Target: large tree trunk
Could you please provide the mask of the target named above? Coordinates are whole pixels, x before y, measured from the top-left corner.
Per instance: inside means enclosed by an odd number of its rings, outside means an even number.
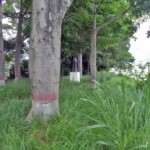
[[[18,22],[17,33],[16,41],[15,52],[15,80],[18,80],[21,76],[21,71],[20,71],[21,69],[20,60],[22,45],[23,40],[22,39],[22,31],[23,17],[23,8],[22,4],[23,6],[22,2],[23,4],[22,0],[20,0],[20,10],[18,18]]]
[[[90,68],[91,82],[92,87],[95,88],[96,86],[96,69],[97,71],[96,66],[96,40],[97,36],[96,23],[96,5],[94,2],[94,9],[93,24],[91,38],[91,44],[90,59]]]
[[[0,1],[0,86],[5,84],[5,73],[4,58],[4,50],[3,39],[2,24],[2,1]]]
[[[32,17],[32,28],[30,40],[29,64],[30,77],[32,88],[32,107],[28,116],[27,117],[27,121],[31,121],[34,114],[35,115],[39,115],[45,120],[47,120],[49,116],[59,115],[59,105],[58,101],[59,97],[59,89],[60,67],[60,57],[61,35],[61,30],[62,20],[67,9],[71,3],[71,1],[61,0],[44,0],[46,1],[40,0],[33,0]]]

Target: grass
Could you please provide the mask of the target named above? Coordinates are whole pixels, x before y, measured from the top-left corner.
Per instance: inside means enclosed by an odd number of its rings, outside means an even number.
[[[149,103],[150,95],[150,87],[147,83],[141,90],[137,90],[135,81],[130,78],[111,75],[107,74],[107,79],[101,76],[106,76],[106,72],[105,74],[98,74],[98,78],[100,83],[96,90],[89,87],[89,77],[83,77],[80,83],[76,83],[70,82],[68,78],[61,79],[60,88],[60,110],[61,116],[57,118],[51,118],[48,122],[44,122],[39,118],[35,118],[31,124],[27,124],[24,120],[31,106],[31,98],[29,82],[28,80],[22,80],[18,82],[8,82],[5,86],[0,88],[0,150],[73,150],[129,150],[133,149],[144,150],[142,149],[150,150],[150,101]]]

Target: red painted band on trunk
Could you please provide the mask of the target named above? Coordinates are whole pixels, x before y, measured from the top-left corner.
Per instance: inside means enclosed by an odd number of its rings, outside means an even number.
[[[39,101],[44,102],[48,102],[56,100],[58,100],[58,97],[56,93],[47,94],[47,93],[36,94],[32,93],[32,99],[33,101],[37,101],[41,102]]]
[[[0,77],[0,80],[5,80],[5,78],[4,77]]]

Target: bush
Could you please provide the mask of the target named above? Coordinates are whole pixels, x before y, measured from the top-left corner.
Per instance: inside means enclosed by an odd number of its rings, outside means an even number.
[[[114,77],[116,76],[116,74],[112,72],[102,71],[101,71],[97,73],[97,82],[101,83],[102,82],[110,80]]]

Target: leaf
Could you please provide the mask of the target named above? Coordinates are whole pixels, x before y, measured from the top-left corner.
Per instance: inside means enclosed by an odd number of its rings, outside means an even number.
[[[112,146],[110,147],[115,147],[113,143],[108,142],[104,141],[98,141],[94,146],[94,147],[99,144],[101,145]]]
[[[148,149],[146,148],[148,148],[147,144],[143,145],[140,145],[130,149],[131,150],[142,148]]]
[[[100,128],[109,127],[104,124],[97,124],[95,125],[87,126],[83,129],[85,130],[94,129]]]

